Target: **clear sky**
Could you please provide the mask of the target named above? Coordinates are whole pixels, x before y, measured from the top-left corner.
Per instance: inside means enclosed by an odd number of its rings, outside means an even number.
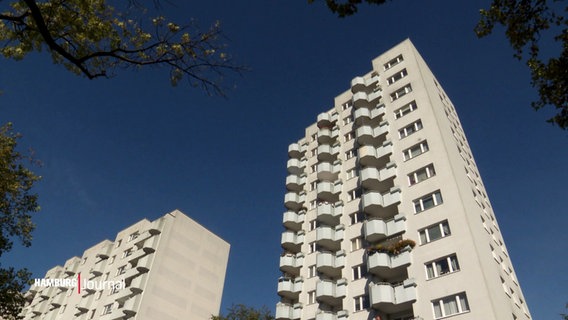
[[[491,1],[420,1],[398,0],[379,7],[363,6],[359,15],[344,19],[335,18],[322,3],[308,5],[306,0],[250,1],[211,0],[207,1],[170,1],[163,1],[165,14],[182,23],[194,16],[204,27],[219,18],[227,35],[233,57],[252,70],[234,79],[235,89],[228,92],[229,98],[210,97],[186,86],[170,87],[167,70],[123,71],[113,78],[90,81],[51,64],[50,58],[35,54],[20,62],[0,60],[0,122],[13,121],[16,130],[24,134],[22,148],[32,147],[44,166],[36,170],[44,177],[35,190],[39,193],[42,210],[34,219],[37,225],[32,248],[16,247],[1,263],[29,267],[36,277],[43,277],[45,271],[106,238],[113,239],[116,232],[141,219],[153,219],[178,208],[232,244],[221,310],[235,302],[275,309],[281,234],[288,145],[303,136],[305,127],[316,121],[318,114],[331,108],[335,96],[348,89],[352,78],[370,72],[372,59],[406,38],[411,38],[455,105],[480,170],[533,319],[558,319],[568,300],[568,213],[564,202],[568,196],[566,160],[568,156],[568,133],[544,122],[552,110],[536,112],[528,107],[535,95],[526,66],[514,59],[501,29],[490,38],[478,40],[472,30],[478,18],[478,10]]]

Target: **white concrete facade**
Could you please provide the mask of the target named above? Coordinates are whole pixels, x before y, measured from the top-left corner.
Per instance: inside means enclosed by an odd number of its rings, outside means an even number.
[[[82,257],[73,257],[62,266],[56,266],[46,273],[45,279],[71,281],[81,278],[80,283],[82,287],[61,285],[47,287],[34,284],[26,294],[29,303],[23,311],[24,319],[50,320],[55,319],[99,319],[103,320],[126,319],[194,319],[205,320],[219,313],[230,246],[229,244],[178,210],[175,210],[154,221],[144,219],[119,232],[114,241],[106,240],[86,250]],[[122,280],[125,287],[121,287]],[[87,284],[93,285],[90,289]]]
[[[350,89],[336,97],[333,109],[318,115],[316,123],[308,127],[303,138],[289,146],[288,175],[286,183],[284,226],[281,243],[284,250],[280,260],[280,269],[283,274],[278,283],[279,302],[276,307],[276,319],[329,320],[371,320],[443,319],[530,319],[530,314],[514,271],[488,197],[454,107],[426,64],[408,39],[371,61],[373,71],[352,80]]]

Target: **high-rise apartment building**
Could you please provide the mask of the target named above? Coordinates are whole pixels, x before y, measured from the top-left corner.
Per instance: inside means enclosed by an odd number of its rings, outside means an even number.
[[[332,109],[317,116],[317,122],[306,129],[305,137],[289,146],[286,184],[284,226],[281,242],[284,251],[280,259],[280,269],[283,274],[278,283],[279,302],[276,307],[276,319],[354,320],[454,319],[497,320],[530,319],[530,315],[489,200],[455,109],[437,80],[410,41],[406,40],[372,61],[372,71],[351,81],[351,89],[337,96]]]
[[[24,319],[50,320],[55,319],[98,319],[103,320],[126,319],[187,319],[208,320],[213,315],[217,315],[220,307],[229,252],[229,244],[176,209],[153,222],[145,219],[119,232],[114,241],[105,240],[86,250],[81,257],[72,257],[62,266],[56,266],[47,272],[45,278],[37,279],[26,295],[29,303],[23,311]]]

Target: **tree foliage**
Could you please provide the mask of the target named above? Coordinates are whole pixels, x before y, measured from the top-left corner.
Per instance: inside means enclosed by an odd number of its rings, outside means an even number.
[[[538,110],[550,105],[556,109],[556,114],[547,121],[557,125],[563,129],[568,129],[568,21],[565,17],[568,7],[562,7],[562,1],[530,0],[494,0],[489,8],[480,10],[481,16],[480,20],[474,30],[479,37],[483,37],[492,33],[496,25],[504,26],[507,39],[515,51],[514,55],[517,59],[525,61],[531,72],[531,84],[537,90],[539,98],[531,103],[532,107]],[[387,0],[324,0],[331,11],[341,17],[345,17],[355,14],[362,3],[382,5]],[[550,45],[550,42],[555,42],[560,49],[560,54],[543,54],[542,47]],[[317,0],[308,0],[310,4]],[[544,36],[552,34],[548,39]]]
[[[265,307],[258,309],[241,304],[232,305],[232,306],[228,308],[228,312],[226,316],[221,315],[217,316],[212,316],[210,320],[272,320],[276,319],[272,315],[270,311]]]
[[[183,26],[167,20],[162,16],[148,17],[148,9],[143,7],[136,0],[117,2],[123,10],[111,6],[106,0],[51,0],[40,2],[33,0],[20,0],[11,2],[4,13],[0,11],[0,54],[7,58],[21,60],[30,52],[47,48],[55,63],[62,64],[71,71],[91,79],[112,76],[117,68],[165,67],[169,69],[171,83],[175,85],[184,78],[193,86],[201,87],[209,93],[223,94],[222,80],[227,71],[241,72],[243,68],[234,64],[230,57],[225,51],[224,39],[218,22],[206,30],[200,30],[194,21]]]
[[[26,247],[31,245],[32,237],[31,233],[35,227],[31,220],[31,213],[38,211],[37,195],[30,192],[33,186],[40,178],[24,166],[23,162],[28,158],[16,150],[18,140],[21,136],[13,132],[10,123],[0,127],[0,257],[5,253],[11,250],[15,239],[18,239]],[[0,263],[0,319],[14,319],[19,313],[24,303],[24,299],[21,293],[29,281],[31,274],[25,269],[16,271],[12,268],[3,268]]]
[[[354,14],[358,11],[358,7],[361,3],[376,4],[383,4],[388,0],[346,0],[342,1],[330,0],[324,0],[329,9],[340,17],[345,17],[350,16]],[[308,3],[312,3],[317,0],[308,0]]]
[[[568,129],[568,20],[563,16],[568,10],[568,6],[563,8],[559,3],[549,5],[546,0],[494,0],[489,9],[481,10],[481,19],[475,29],[478,36],[483,37],[491,33],[496,25],[501,25],[505,27],[505,34],[515,52],[514,56],[520,60],[525,60],[531,72],[532,84],[538,91],[539,97],[537,101],[532,102],[532,106],[537,110],[549,105],[556,108],[557,114],[548,120],[563,129]],[[553,33],[553,39],[561,45],[561,54],[556,57],[545,58],[541,52],[542,39],[549,32]]]

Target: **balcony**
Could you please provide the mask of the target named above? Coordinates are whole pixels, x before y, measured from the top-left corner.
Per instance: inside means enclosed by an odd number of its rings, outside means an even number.
[[[125,280],[125,281],[129,282],[134,278],[148,272],[149,270],[148,268],[140,266],[132,268],[131,268],[126,271],[122,276]]]
[[[287,162],[287,169],[290,174],[300,175],[304,172],[305,164],[306,166],[306,162],[305,160],[293,159],[289,159]]]
[[[281,271],[290,275],[298,276],[300,269],[303,265],[304,259],[304,254],[300,252],[301,253],[294,254],[286,253],[280,257],[280,269]]]
[[[344,236],[344,225],[340,224],[335,227],[323,226],[316,228],[316,243],[321,246],[331,251],[336,251],[340,250],[341,246],[341,242]]]
[[[393,150],[392,143],[391,141],[385,141],[380,147],[376,148],[372,146],[363,146],[358,149],[359,161],[360,165],[364,167],[374,167],[381,168],[385,166],[390,160],[390,156]]]
[[[158,235],[162,232],[160,230],[152,228],[149,229],[141,233],[135,240],[135,245],[139,247],[147,240],[154,236]]]
[[[384,220],[388,220],[394,217],[397,213],[397,209],[395,205],[401,202],[401,192],[399,188],[395,187],[388,192],[382,194],[374,191],[368,192],[362,195],[361,204],[362,202],[363,211],[375,217],[380,218]]]
[[[412,304],[416,301],[416,290],[415,288],[416,284],[414,279],[408,279],[400,284],[392,285],[389,283],[383,283],[371,284],[369,288],[370,303],[373,308],[386,313],[394,313],[403,311],[410,308]]]
[[[386,111],[386,107],[382,104],[373,109],[362,108],[355,110],[354,115],[354,121],[357,126],[365,125],[369,125],[374,127],[379,125]]]
[[[370,145],[377,146],[381,145],[384,141],[386,137],[386,135],[389,131],[389,126],[388,122],[384,121],[374,128],[369,125],[363,125],[357,128],[356,132],[357,142],[361,145]]]
[[[293,279],[285,277],[280,277],[278,284],[278,293],[281,297],[295,300],[298,299],[299,294],[302,290],[303,280],[301,277]]]
[[[305,193],[300,193],[300,194],[293,192],[287,192],[285,196],[285,207],[293,211],[297,211],[301,209],[305,201]]]
[[[133,264],[131,265],[136,265],[138,261],[139,260],[143,257],[156,251],[155,250],[155,249],[148,247],[144,247],[134,251],[129,257],[128,255],[128,263]]]
[[[407,268],[411,263],[410,251],[404,251],[397,255],[392,255],[383,252],[379,252],[371,253],[367,255],[367,263],[368,271],[373,274],[378,276],[384,279],[391,279],[404,274]]]
[[[306,176],[305,174],[299,175],[300,176],[296,175],[293,174],[286,177],[286,186],[287,190],[296,192],[300,192],[303,188],[304,185],[306,181]]]
[[[368,242],[376,242],[385,239],[385,238],[403,233],[406,231],[406,218],[401,214],[397,214],[393,219],[389,220],[377,220],[379,219],[365,221],[363,227],[363,231],[365,238]]]
[[[89,279],[93,279],[101,275],[102,275],[104,268],[103,263],[99,263],[101,262],[97,263],[90,269],[89,274]]]
[[[379,77],[376,73],[370,76],[372,77],[366,79],[362,77],[355,77],[351,82],[351,90],[354,94],[355,93],[359,91],[364,91],[367,87],[371,87],[376,85],[379,81]]]
[[[339,133],[339,129],[321,128],[319,128],[317,136],[317,140],[319,144],[331,144],[337,137]]]
[[[303,223],[305,219],[305,212],[303,211],[298,212],[290,211],[286,211],[283,215],[283,226],[288,229],[291,230],[296,231],[300,231]]]
[[[328,280],[322,280],[317,283],[316,288],[316,299],[318,302],[325,303],[331,306],[340,306],[343,298],[346,296],[347,280],[345,279],[340,279],[336,281]]]
[[[327,144],[323,144],[318,146],[317,151],[317,159],[320,161],[329,162],[333,162],[338,159],[337,158],[340,150],[340,146],[337,144],[332,146]]]
[[[286,231],[282,233],[281,242],[281,246],[286,250],[295,253],[301,252],[300,251],[301,246],[304,241],[304,232],[302,231],[298,232]]]
[[[317,116],[317,124],[318,128],[330,128],[333,126],[333,122],[337,119],[335,119],[328,113],[322,113]]]
[[[48,310],[48,304],[49,306],[48,300],[43,300],[32,306],[31,307],[31,311],[35,313],[43,313]]]
[[[355,109],[362,108],[368,108],[370,109],[375,107],[380,101],[382,97],[382,92],[380,89],[375,91],[368,93],[360,91],[353,94],[353,105]]]
[[[360,169],[361,183],[365,189],[383,192],[391,188],[393,184],[393,180],[397,173],[397,167],[395,163],[391,162],[381,169],[376,168],[372,167],[367,167],[361,170]]]
[[[345,251],[341,250],[335,253],[327,252],[318,252],[316,258],[316,267],[317,271],[322,273],[328,276],[333,278],[337,278],[341,276],[341,269],[344,268],[345,260]]]
[[[53,298],[50,302],[50,305],[54,308],[59,308],[63,303],[66,297],[66,294],[62,292],[61,292]]]
[[[348,318],[348,311],[346,310],[341,310],[336,313],[332,312],[321,311],[320,313],[316,314],[316,316],[315,320],[347,320]]]
[[[116,311],[120,311],[124,314],[122,316],[123,318],[125,314],[127,318],[132,317],[138,312],[140,306],[140,302],[142,298],[142,295],[136,295],[125,301],[123,308],[115,310]],[[119,319],[114,317],[110,319]]]
[[[294,143],[289,145],[288,152],[289,157],[292,158],[300,159],[303,155],[305,151],[305,147],[298,144],[298,143]]]
[[[336,161],[332,163],[330,162],[322,162],[318,163],[317,168],[317,176],[319,180],[326,181],[336,181],[340,172],[341,165],[341,161]]]
[[[133,279],[130,284],[130,290],[134,293],[138,293],[142,292],[145,287],[147,278],[148,278],[148,274],[146,273],[142,274],[140,276]]]
[[[325,201],[333,203],[337,202],[339,199],[339,195],[342,189],[342,184],[340,180],[334,183],[326,181],[324,181],[317,184],[317,198],[322,201]]]
[[[317,210],[317,220],[322,222],[326,224],[326,225],[335,226],[339,223],[340,216],[342,215],[343,210],[343,206],[342,202],[337,202],[335,203],[322,203],[318,205]]]
[[[300,319],[302,310],[303,307],[301,303],[291,304],[287,304],[279,302],[276,306],[275,320],[295,320]]]
[[[75,307],[77,310],[75,314],[75,316],[85,313],[88,311],[89,311],[89,306],[90,308],[93,298],[94,300],[94,295],[88,295],[90,296],[82,297],[82,298],[79,302],[79,303],[75,305]]]

